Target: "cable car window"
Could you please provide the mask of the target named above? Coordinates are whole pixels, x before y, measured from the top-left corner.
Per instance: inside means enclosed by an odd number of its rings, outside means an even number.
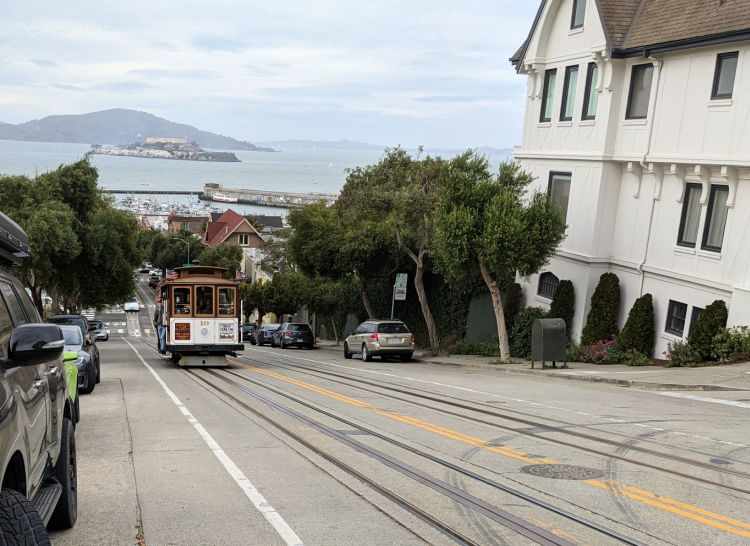
[[[191,300],[191,289],[187,287],[175,287],[174,292],[173,305],[174,309],[173,314],[183,316],[192,314],[190,308]]]
[[[218,288],[219,311],[218,315],[229,316],[234,316],[235,312],[234,308],[235,296],[235,288]]]
[[[196,315],[214,315],[214,290],[213,286],[196,286]]]

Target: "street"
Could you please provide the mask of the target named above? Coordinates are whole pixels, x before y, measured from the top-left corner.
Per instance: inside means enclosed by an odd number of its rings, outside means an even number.
[[[105,322],[126,324],[113,329],[110,341],[101,343],[102,381],[91,395],[81,397],[81,419],[76,432],[79,462],[79,520],[72,530],[52,533],[54,544],[100,543],[105,544],[448,544],[453,542],[483,544],[745,543],[750,536],[747,508],[750,497],[750,465],[747,408],[601,384],[496,374],[479,370],[411,362],[345,360],[340,351],[257,348],[246,343],[246,350],[223,369],[180,369],[156,352],[150,317],[153,308],[147,305],[138,313],[101,315]],[[728,400],[744,400],[732,392]]]

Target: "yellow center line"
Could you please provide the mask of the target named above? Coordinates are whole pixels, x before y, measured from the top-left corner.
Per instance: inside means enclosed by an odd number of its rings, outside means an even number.
[[[494,446],[486,441],[434,424],[412,417],[384,410],[373,405],[320,387],[266,370],[228,359],[233,364],[280,380],[360,408],[369,409],[377,414],[457,441],[474,447],[533,464],[541,463],[554,464],[562,464],[552,459],[528,457],[525,452],[506,446]],[[615,493],[637,501],[707,525],[745,537],[750,537],[750,532],[742,530],[750,528],[750,524],[724,516],[681,502],[611,480],[584,480],[583,483]],[[736,526],[732,527],[721,522]]]

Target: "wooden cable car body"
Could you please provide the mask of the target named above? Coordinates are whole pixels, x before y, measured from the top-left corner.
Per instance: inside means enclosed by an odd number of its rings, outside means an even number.
[[[235,352],[245,350],[241,340],[239,296],[239,282],[227,280],[221,277],[227,268],[209,266],[175,267],[174,275],[161,281],[156,288],[156,297],[163,300],[166,331],[166,349],[175,363],[181,366],[227,366],[226,355],[236,356]]]

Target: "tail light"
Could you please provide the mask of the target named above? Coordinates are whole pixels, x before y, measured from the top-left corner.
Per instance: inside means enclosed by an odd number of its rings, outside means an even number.
[[[284,332],[285,335],[290,336],[294,333],[293,332],[289,330],[288,330]]]
[[[415,339],[415,337],[413,333],[411,335],[411,342],[414,343]]]
[[[374,334],[371,334],[370,338],[377,342],[379,341],[378,334],[376,333],[372,333]]]

